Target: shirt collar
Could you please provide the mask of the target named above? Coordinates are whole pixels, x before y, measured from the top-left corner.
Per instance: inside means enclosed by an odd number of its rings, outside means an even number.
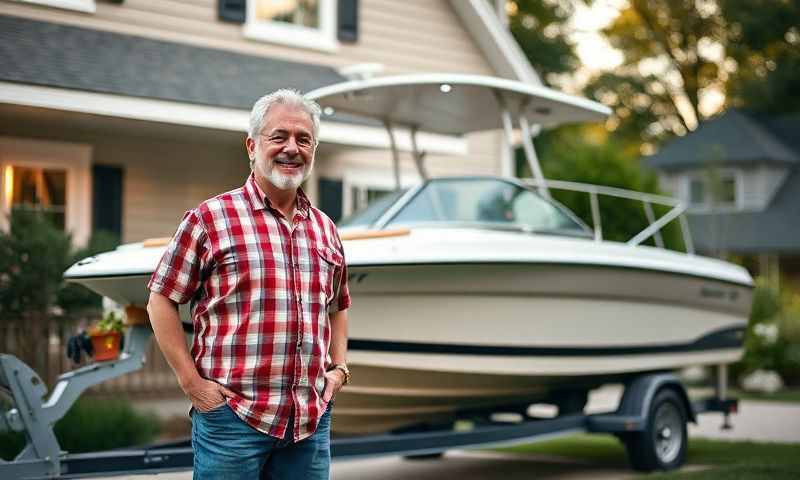
[[[251,172],[244,186],[244,190],[246,195],[249,199],[255,211],[267,208],[274,209],[268,197],[259,186],[255,179],[254,173]],[[297,211],[303,218],[307,218],[309,213],[310,202],[301,187],[297,189]]]

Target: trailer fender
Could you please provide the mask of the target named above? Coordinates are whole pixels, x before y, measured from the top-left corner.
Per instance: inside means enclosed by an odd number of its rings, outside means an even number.
[[[696,411],[689,400],[688,395],[679,378],[671,373],[656,373],[638,376],[627,383],[621,400],[616,412],[612,414],[590,415],[587,419],[588,430],[594,432],[605,432],[609,433],[641,431],[645,429],[651,405],[657,393],[666,388],[674,390],[683,402],[689,420],[695,424],[697,420]]]

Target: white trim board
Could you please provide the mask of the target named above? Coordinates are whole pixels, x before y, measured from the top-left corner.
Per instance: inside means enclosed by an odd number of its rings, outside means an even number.
[[[138,120],[246,133],[249,122],[249,111],[229,108],[200,105],[164,100],[132,97],[119,95],[4,82],[0,82],[0,103],[26,106]],[[383,127],[364,126],[337,122],[322,121],[320,136],[320,142],[360,147],[389,149],[390,145],[389,136]],[[418,139],[420,149],[433,154],[464,155],[468,153],[468,142],[464,137],[419,132]],[[403,151],[411,151],[411,140],[408,130],[396,131],[398,148]]]

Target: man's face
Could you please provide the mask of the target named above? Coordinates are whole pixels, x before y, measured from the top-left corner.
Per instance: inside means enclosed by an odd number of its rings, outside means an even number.
[[[315,149],[315,140],[313,136],[313,124],[309,115],[301,109],[291,105],[275,104],[269,108],[260,134],[254,138],[248,138],[247,143],[248,154],[253,162],[253,170],[257,178],[264,179],[280,190],[296,190],[310,174],[313,166]]]

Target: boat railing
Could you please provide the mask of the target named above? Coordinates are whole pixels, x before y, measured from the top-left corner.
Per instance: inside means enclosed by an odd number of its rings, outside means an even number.
[[[653,236],[657,248],[665,248],[662,233],[664,227],[677,218],[679,222],[686,253],[691,254],[695,253],[687,220],[684,214],[687,208],[685,204],[678,199],[666,196],[613,187],[577,182],[558,180],[548,180],[528,178],[521,180],[531,186],[541,189],[570,191],[587,193],[589,198],[594,236],[595,241],[603,241],[603,233],[599,199],[599,195],[626,199],[641,202],[649,225],[625,242],[631,246],[639,245]],[[668,211],[657,218],[653,208],[653,204],[669,207]]]

